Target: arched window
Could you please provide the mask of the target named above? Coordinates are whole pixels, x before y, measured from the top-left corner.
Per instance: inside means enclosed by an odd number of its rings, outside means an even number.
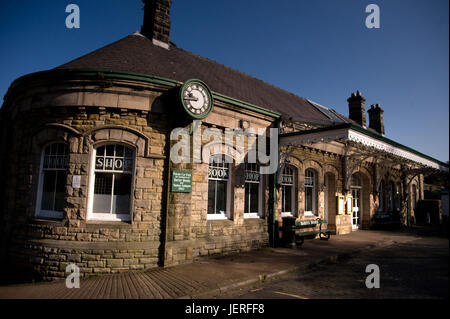
[[[316,183],[315,172],[311,169],[307,169],[305,172],[305,185],[304,183],[305,189],[305,215],[311,215],[309,216],[315,215],[317,214],[316,203]]]
[[[244,214],[244,218],[255,218],[262,216],[261,208],[262,210],[261,199],[261,192],[262,186],[261,175],[259,171],[259,165],[255,163],[246,163],[245,170],[245,193]]]
[[[351,186],[356,187],[361,187],[362,185],[361,179],[357,176],[354,173],[351,178]]]
[[[101,220],[112,220],[131,221],[131,201],[132,185],[134,166],[134,150],[126,146],[118,144],[106,144],[98,147],[94,149],[95,166],[91,180],[94,184],[91,188],[92,205],[90,209],[90,219]]]
[[[63,217],[63,212],[65,200],[65,189],[67,176],[68,158],[68,146],[64,143],[54,143],[45,147],[42,154],[40,171],[36,216],[38,217],[55,218],[59,219]]]
[[[281,177],[282,197],[282,217],[287,217],[294,216],[294,171],[290,166],[285,166]]]
[[[230,189],[231,163],[228,163],[225,156],[221,155],[210,156],[210,161],[208,173],[208,204],[207,219],[225,219],[229,218],[231,190]]]

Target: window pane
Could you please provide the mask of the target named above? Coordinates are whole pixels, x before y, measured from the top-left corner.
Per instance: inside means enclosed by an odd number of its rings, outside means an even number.
[[[259,184],[250,184],[249,183],[251,192],[250,193],[250,212],[253,213],[257,213],[259,209],[258,200],[258,190]]]
[[[41,208],[42,210],[46,210],[53,211],[55,193],[54,192],[55,188],[56,176],[56,171],[44,171],[44,177],[42,193],[41,204]]]
[[[114,179],[114,191],[112,207],[112,213],[119,214],[124,214],[129,213],[130,203],[131,179],[131,175],[127,174],[115,174]]]
[[[57,155],[57,144],[53,144],[49,147],[51,148],[50,154],[53,155]]]
[[[97,156],[104,156],[105,148],[105,146],[101,146],[97,148],[96,151]]]
[[[64,171],[57,171],[56,185],[55,194],[55,206],[53,210],[56,211],[63,211],[64,209],[65,190],[66,180],[66,172]]]
[[[314,172],[310,170],[306,170],[305,177],[305,185],[308,186],[313,186],[314,184]]]
[[[245,198],[244,209],[244,213],[249,213],[249,207],[250,197],[249,199],[250,193],[250,188],[251,184],[250,183],[246,183],[245,186]]]
[[[313,208],[312,207],[313,199],[313,195],[312,188],[310,187],[306,187],[305,190],[305,211],[310,212],[312,212]]]
[[[124,155],[124,147],[121,145],[116,145],[116,157],[123,157]]]
[[[94,192],[93,213],[111,213],[111,204],[112,184],[113,174],[109,173],[96,173],[95,176]]]
[[[133,157],[133,150],[127,147],[124,147],[125,151],[125,157]]]
[[[282,202],[283,210],[282,212],[292,212],[292,187],[290,186],[283,186]]]
[[[259,209],[259,193],[258,195],[259,184],[253,183],[246,183],[245,186],[245,199],[244,212],[247,213],[258,213]]]
[[[227,183],[224,181],[217,181],[217,185],[216,212],[217,213],[225,214],[226,212],[226,187]]]
[[[215,206],[215,187],[216,181],[210,180],[209,180],[208,185],[208,214],[214,214]]]
[[[114,145],[106,145],[106,155],[109,156],[114,156]]]

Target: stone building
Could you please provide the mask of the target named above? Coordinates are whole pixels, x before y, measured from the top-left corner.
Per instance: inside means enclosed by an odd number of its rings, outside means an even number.
[[[283,225],[287,220],[306,221],[326,219],[328,228],[338,235],[372,226],[377,213],[394,213],[406,226],[412,220],[416,201],[423,197],[423,176],[430,170],[449,170],[445,164],[385,137],[382,108],[377,104],[370,106],[368,126],[366,122],[365,99],[359,91],[349,96],[349,117],[344,116],[326,107],[179,48],[170,41],[170,0],[146,0],[143,29],[114,43],[53,69],[23,76],[11,84],[0,110],[0,171],[2,183],[0,194],[0,219],[1,257],[9,267],[24,275],[47,279],[64,277],[66,266],[75,262],[84,276],[173,265],[189,262],[204,256],[236,252],[283,243]],[[208,147],[212,132],[225,139],[228,131],[245,133],[242,138],[245,153],[240,153],[228,145]],[[268,160],[251,161],[250,148],[268,155],[275,144],[276,171],[269,174],[262,174]],[[174,161],[178,148],[187,150],[190,161]],[[182,142],[187,132],[187,144]]]

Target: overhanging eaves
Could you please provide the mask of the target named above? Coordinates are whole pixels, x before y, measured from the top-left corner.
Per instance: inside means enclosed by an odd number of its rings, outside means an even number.
[[[354,125],[346,123],[346,124],[328,127],[307,131],[289,133],[280,135],[280,146],[291,146],[312,145],[318,143],[328,143],[334,141],[343,143],[348,142],[377,150],[390,155],[414,162],[421,165],[442,171],[449,172],[448,165],[398,143]]]

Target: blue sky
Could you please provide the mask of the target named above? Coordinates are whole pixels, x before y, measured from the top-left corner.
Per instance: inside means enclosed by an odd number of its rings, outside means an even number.
[[[343,1],[327,0],[306,1],[296,0],[224,0],[173,0],[171,16],[172,25],[171,38],[179,47],[211,59],[336,110],[348,116],[347,99],[353,91],[360,90],[366,98],[366,111],[372,104],[379,103],[384,110],[386,136],[398,142],[446,162],[449,155],[449,0],[347,0]],[[0,95],[4,95],[13,80],[25,74],[55,67],[139,30],[142,23],[143,12],[141,0],[50,0],[42,1],[29,0],[25,1],[2,1],[0,5]],[[67,29],[65,7],[72,2],[79,5],[81,13],[81,29]],[[365,7],[371,3],[378,4],[381,12],[381,29],[367,29]]]

